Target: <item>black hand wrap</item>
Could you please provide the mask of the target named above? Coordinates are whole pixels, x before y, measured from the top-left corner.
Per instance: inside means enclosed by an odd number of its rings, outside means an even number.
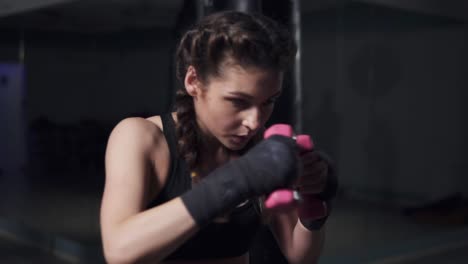
[[[318,152],[320,158],[325,161],[328,165],[328,173],[324,190],[318,195],[318,198],[324,201],[331,201],[336,196],[338,188],[338,181],[336,167],[335,163],[328,155],[321,151],[317,151],[317,154]]]
[[[317,198],[322,201],[326,202],[327,206],[327,215],[321,219],[311,220],[300,219],[303,226],[310,230],[320,230],[326,222],[331,212],[332,208],[332,201],[335,197],[337,193],[338,189],[338,181],[336,169],[336,166],[334,162],[328,155],[321,151],[317,151],[321,159],[328,163],[328,173],[324,189],[321,193],[317,195]]]
[[[211,219],[251,197],[269,193],[279,188],[283,188],[289,186],[298,177],[297,168],[298,160],[296,142],[290,138],[281,136],[274,136],[262,141],[241,157],[235,160],[229,162],[218,168],[208,175],[199,183],[195,185],[192,189],[181,196],[182,200],[190,213],[199,226],[203,226],[211,221]]]

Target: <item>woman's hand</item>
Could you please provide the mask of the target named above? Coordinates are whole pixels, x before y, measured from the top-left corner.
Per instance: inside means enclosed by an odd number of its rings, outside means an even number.
[[[301,194],[318,194],[323,192],[325,188],[327,181],[328,171],[329,165],[327,161],[322,159],[318,152],[314,151],[310,151],[302,154],[300,158],[302,164],[301,173],[294,187]]]
[[[327,179],[329,171],[329,165],[327,161],[322,159],[319,153],[314,151],[308,151],[300,155],[299,164],[300,169],[298,171],[300,175],[291,188],[299,193],[301,197],[299,198],[302,202],[298,203],[297,198],[294,203],[284,202],[293,199],[293,193],[285,189],[279,190],[273,193],[269,198],[269,202],[274,202],[276,206],[270,206],[269,211],[276,213],[282,213],[297,209],[298,205],[306,200],[310,200],[311,197],[315,197],[324,191],[327,183]]]

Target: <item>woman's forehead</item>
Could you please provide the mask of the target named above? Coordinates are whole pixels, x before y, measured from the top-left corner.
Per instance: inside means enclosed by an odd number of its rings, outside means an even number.
[[[225,81],[253,82],[257,82],[261,83],[268,82],[276,82],[282,80],[283,75],[280,71],[271,69],[262,68],[255,66],[242,66],[238,64],[232,65],[225,65],[220,73],[219,78]]]
[[[254,99],[258,97],[270,97],[278,94],[281,90],[282,78],[282,74],[278,72],[252,68],[233,67],[225,72],[221,78],[217,78],[214,80],[215,86],[219,86],[217,91],[223,94],[244,97],[247,99]]]

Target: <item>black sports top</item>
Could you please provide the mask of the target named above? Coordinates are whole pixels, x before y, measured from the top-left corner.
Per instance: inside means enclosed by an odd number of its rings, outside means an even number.
[[[240,256],[248,252],[254,237],[261,224],[261,218],[258,206],[256,202],[248,201],[247,203],[234,209],[231,213],[228,222],[219,223],[213,222],[203,228],[174,252],[165,259],[181,259],[194,260],[207,259],[226,258]],[[150,208],[170,200],[178,196],[191,189],[192,181],[188,170],[185,161],[177,156],[177,142],[175,130],[175,124],[170,113],[161,116],[163,127],[163,132],[169,147],[171,157],[170,174],[164,187],[158,195],[147,207]]]

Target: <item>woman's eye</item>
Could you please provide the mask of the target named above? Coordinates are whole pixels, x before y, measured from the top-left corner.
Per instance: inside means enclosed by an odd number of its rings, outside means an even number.
[[[240,99],[231,99],[231,102],[235,107],[242,108],[248,107],[249,103],[247,101]]]

